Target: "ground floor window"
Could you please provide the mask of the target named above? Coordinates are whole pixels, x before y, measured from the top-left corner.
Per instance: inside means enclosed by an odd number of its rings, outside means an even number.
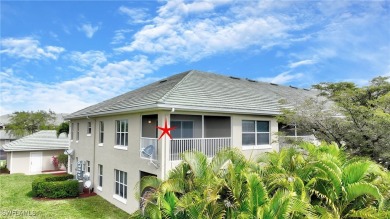
[[[86,161],[86,165],[87,169],[86,167],[86,172],[90,173],[91,171],[90,165],[90,161]]]
[[[98,186],[101,187],[102,187],[103,183],[103,165],[98,164]]]
[[[122,198],[127,199],[127,172],[122,171],[118,170],[115,169],[115,194],[121,197]]]

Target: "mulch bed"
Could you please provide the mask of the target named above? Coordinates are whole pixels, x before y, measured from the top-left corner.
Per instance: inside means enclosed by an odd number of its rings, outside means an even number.
[[[0,169],[0,174],[10,174],[10,171],[7,169],[5,168],[3,169],[4,168]]]

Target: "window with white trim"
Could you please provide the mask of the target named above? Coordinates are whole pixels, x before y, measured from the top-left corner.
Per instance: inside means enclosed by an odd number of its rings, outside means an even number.
[[[92,132],[92,126],[91,122],[88,122],[87,125],[87,134],[89,134],[89,136]]]
[[[77,130],[76,137],[76,141],[80,140],[79,139],[79,123],[77,123],[77,128],[76,132]]]
[[[128,145],[128,120],[117,120],[116,123],[116,145],[121,146],[127,147]]]
[[[87,168],[86,172],[89,172],[90,174],[91,170],[90,165],[90,161],[86,161],[86,164]]]
[[[74,123],[71,123],[71,132],[70,139],[73,140],[74,127]]]
[[[103,183],[103,165],[99,164],[98,165],[98,186],[101,187],[102,187]]]
[[[104,140],[104,123],[105,122],[101,121],[99,123],[99,143],[102,144],[103,144]]]
[[[242,123],[242,145],[245,146],[265,145],[269,145],[270,143],[270,126],[269,121],[261,121],[247,120],[243,120]]]
[[[127,172],[122,171],[118,170],[115,169],[115,194],[124,199],[127,199]]]
[[[171,127],[175,127],[175,129],[170,131],[170,135],[171,134],[173,139],[178,138],[193,138],[194,134],[194,126],[193,121],[171,121]]]

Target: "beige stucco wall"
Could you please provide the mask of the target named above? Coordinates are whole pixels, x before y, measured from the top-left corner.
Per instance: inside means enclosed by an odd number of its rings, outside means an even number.
[[[42,155],[42,171],[47,170],[54,170],[54,166],[53,166],[51,161],[51,157],[55,155],[57,156],[65,151],[63,150],[50,150],[46,151],[23,151],[17,152],[19,151],[9,152],[7,154],[7,166],[10,171],[11,175],[13,173],[22,173],[30,175],[31,174],[37,174],[41,173],[34,173],[30,172],[30,156],[31,152],[40,152]]]
[[[91,178],[93,182],[94,191],[98,194],[118,207],[130,213],[136,210],[139,205],[138,201],[133,197],[134,189],[140,178],[140,171],[151,173],[161,177],[162,168],[156,169],[155,166],[149,164],[149,160],[140,157],[141,117],[142,114],[139,113],[135,114],[125,114],[117,116],[100,117],[96,119],[73,120],[70,122],[80,123],[80,139],[77,143],[75,140],[76,134],[74,134],[74,139],[69,146],[76,151],[72,157],[73,169],[73,174],[75,174],[76,162],[76,157],[80,160],[84,161],[89,160],[91,163]],[[115,169],[127,172],[127,200],[126,205],[113,197],[115,193],[114,186],[115,186],[114,173]],[[114,148],[115,144],[115,121],[128,119],[128,145],[127,150]],[[99,129],[98,125],[100,121],[104,121],[104,141],[103,145],[99,146],[98,141],[98,137]],[[103,166],[103,185],[100,192],[98,188],[98,176],[97,172],[99,164]],[[88,120],[92,122],[92,136],[87,136],[86,132]],[[160,154],[161,145],[159,145],[159,160],[161,160],[161,152]],[[158,112],[152,112],[145,115],[156,114]],[[94,125],[96,121],[96,129]]]
[[[11,174],[14,173],[20,173],[29,174],[30,172],[30,152],[11,152],[10,155],[10,160],[8,168],[9,168]]]
[[[278,129],[278,123],[274,117],[264,116],[237,115],[233,115],[232,118],[232,132],[233,134],[232,138],[233,146],[238,148],[242,150],[243,154],[249,159],[254,159],[260,154],[265,152],[274,151],[278,151],[279,149],[278,139],[277,135]],[[247,120],[270,121],[270,132],[271,134],[270,145],[251,148],[245,147],[242,146],[242,120]]]
[[[148,159],[144,159],[140,157],[140,142],[142,126],[142,115],[158,114],[158,125],[163,127],[166,118],[169,125],[171,112],[167,110],[165,111],[156,111],[145,113],[136,113],[85,119],[74,120],[70,121],[75,124],[73,127],[77,127],[76,123],[80,123],[80,139],[76,142],[76,131],[74,131],[73,139],[70,144],[71,149],[75,150],[74,154],[71,158],[73,168],[72,173],[75,174],[76,162],[76,157],[80,160],[84,161],[89,160],[91,163],[91,177],[94,189],[96,193],[123,210],[127,212],[131,213],[138,209],[139,203],[134,197],[135,188],[140,179],[140,171],[156,175],[161,178],[166,178],[168,171],[175,167],[179,162],[170,162],[168,158],[169,154],[169,140],[166,136],[158,141],[158,159],[159,169],[150,164]],[[231,122],[232,142],[233,146],[242,149],[241,145],[242,137],[242,120],[263,120],[270,121],[270,127],[272,135],[271,142],[274,142],[269,147],[261,149],[252,149],[242,150],[246,157],[254,157],[265,151],[278,150],[277,138],[275,133],[279,130],[275,118],[264,116],[235,115],[211,113],[205,113],[204,115],[227,116],[231,116]],[[127,172],[127,197],[126,204],[112,197],[115,193],[114,186],[115,186],[114,173],[115,169]],[[115,120],[128,119],[128,140],[129,144],[126,150],[119,149],[115,148]],[[99,122],[104,121],[104,144],[98,145],[99,135]],[[97,172],[99,164],[103,166],[103,187],[98,189],[98,176]],[[203,115],[198,113],[181,111],[177,111],[172,114],[178,115]],[[92,122],[92,132],[91,136],[87,136],[87,123]],[[177,119],[182,116],[176,116]],[[198,121],[196,124],[202,123]],[[161,131],[157,133],[160,135]]]

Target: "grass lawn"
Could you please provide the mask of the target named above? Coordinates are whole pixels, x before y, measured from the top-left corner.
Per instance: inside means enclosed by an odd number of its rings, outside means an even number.
[[[25,217],[26,218],[56,218],[54,219],[63,218],[129,218],[129,214],[121,210],[108,202],[99,196],[94,196],[85,198],[81,198],[61,200],[57,200],[43,201],[33,200],[30,194],[32,181],[38,176],[29,176],[21,174],[4,174],[0,176],[0,218],[13,218],[5,215],[8,211],[23,211],[31,215]],[[17,215],[14,215],[15,218],[23,218]],[[37,215],[34,217],[30,217],[32,215]]]

